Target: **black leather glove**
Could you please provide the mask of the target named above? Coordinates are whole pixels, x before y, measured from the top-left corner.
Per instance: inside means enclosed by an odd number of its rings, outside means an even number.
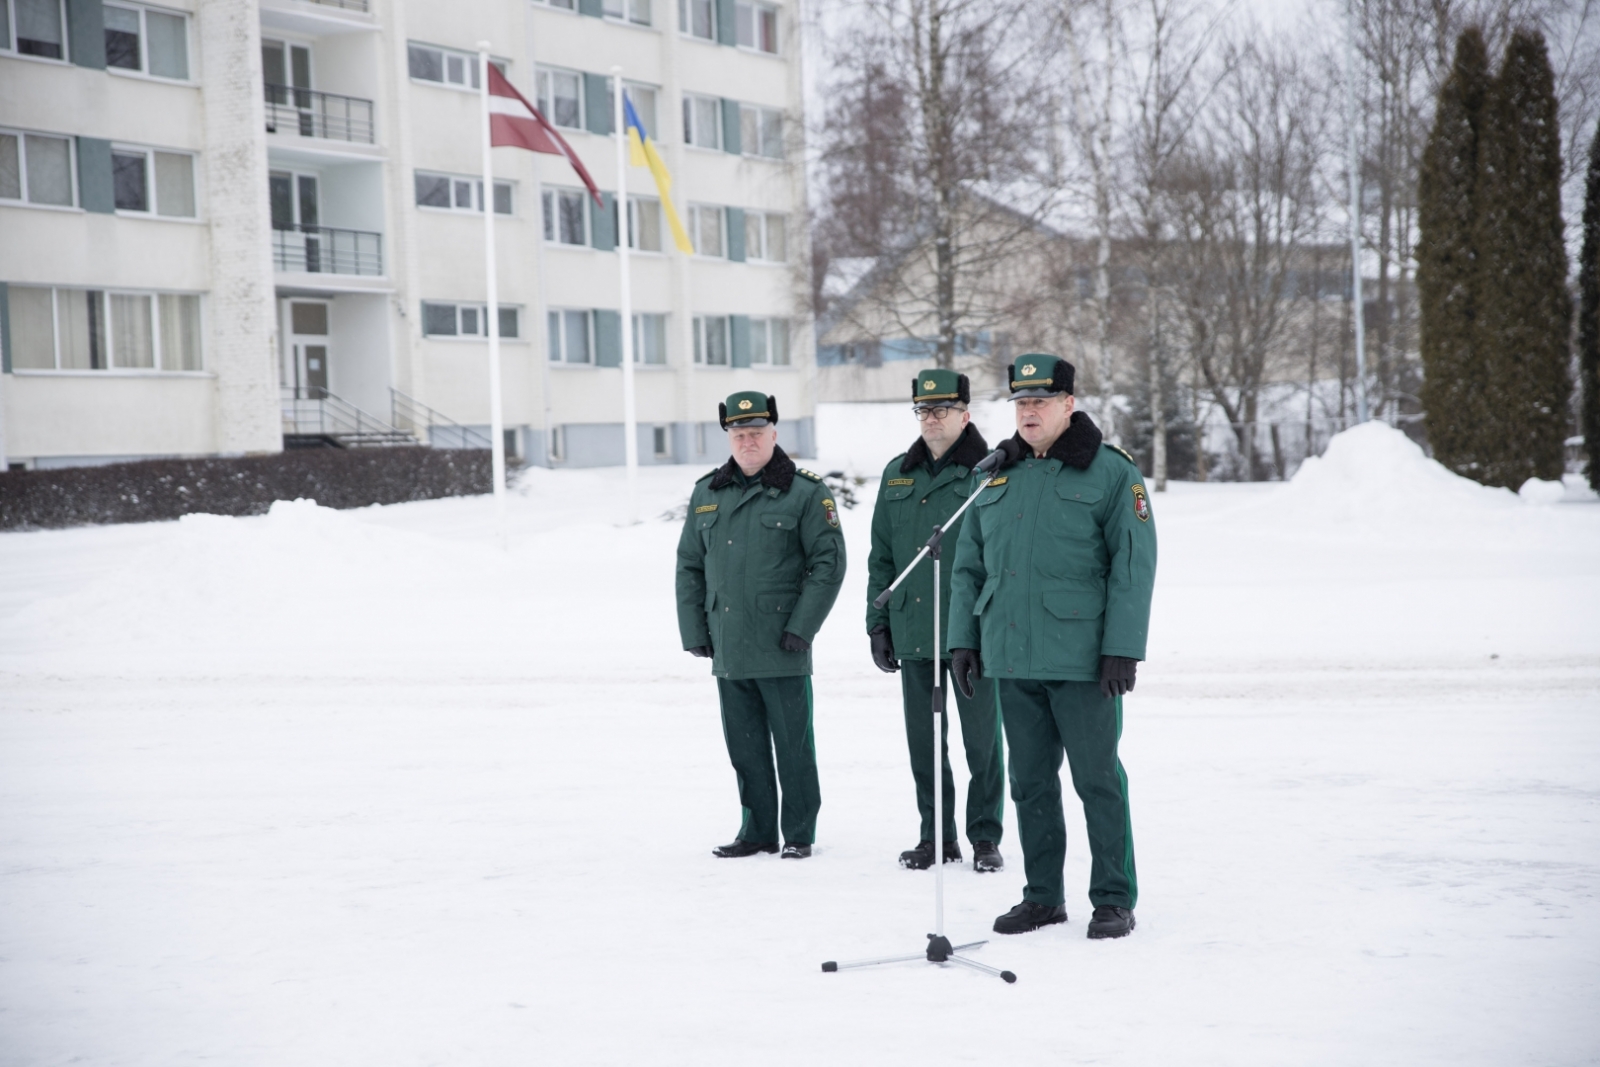
[[[1121,696],[1134,690],[1137,660],[1119,656],[1102,656],[1100,663],[1100,688],[1105,697]]]
[[[886,673],[896,673],[899,669],[900,665],[894,654],[892,637],[887,626],[881,625],[869,631],[872,659],[879,669]]]
[[[698,658],[711,658],[713,654],[712,646],[706,645],[697,646],[687,649],[689,653]]]
[[[951,675],[955,685],[962,695],[970,699],[974,694],[974,681],[982,677],[981,658],[977,649],[955,648],[952,652]]]
[[[810,643],[792,632],[784,631],[780,639],[779,647],[784,651],[797,653],[807,651],[810,647]]]

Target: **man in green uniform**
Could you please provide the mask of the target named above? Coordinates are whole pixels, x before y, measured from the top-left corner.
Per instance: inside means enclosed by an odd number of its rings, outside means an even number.
[[[970,387],[967,375],[937,368],[919,373],[913,381],[912,398],[921,436],[884,469],[873,519],[866,620],[874,661],[885,672],[901,671],[906,735],[922,824],[918,846],[900,854],[900,864],[911,869],[927,869],[934,860],[932,687],[941,657],[947,665],[951,570],[947,559],[941,569],[941,634],[936,646],[933,634],[932,564],[925,560],[899,587],[883,609],[872,602],[916,556],[935,527],[944,524],[965,502],[973,485],[971,470],[990,450],[969,415]],[[992,682],[977,686],[972,696],[956,694],[969,773],[965,822],[977,872],[998,871],[1004,864],[997,846],[1001,838],[1004,792],[1001,729]],[[941,738],[944,861],[960,862],[962,858],[955,822],[955,789],[945,736]],[[960,522],[945,535],[944,543],[955,548]]]
[[[719,420],[729,436],[731,459],[696,482],[678,549],[676,585],[679,626],[685,651],[710,659],[717,681],[725,739],[736,775],[743,814],[737,839],[712,851],[721,858],[777,852],[781,827],[785,859],[810,856],[820,800],[812,722],[810,645],[834,602],[845,573],[846,553],[835,504],[820,476],[798,468],[776,443],[776,398],[757,392],[736,392],[719,407]]]
[[[1131,456],[1108,444],[1086,413],[1074,412],[1073,366],[1055,356],[1032,354],[1015,359],[1008,374],[1022,456],[981,492],[963,526],[952,581],[952,672],[957,687],[968,693],[981,676],[997,680],[1027,879],[1022,902],[994,923],[996,933],[1019,933],[1067,920],[1062,876],[1066,845],[1059,772],[1064,752],[1086,818],[1091,857],[1089,938],[1119,937],[1133,931],[1137,889],[1126,776],[1116,752],[1122,724],[1122,695],[1133,688],[1136,663],[1144,658],[1156,558],[1156,537],[1147,493]]]

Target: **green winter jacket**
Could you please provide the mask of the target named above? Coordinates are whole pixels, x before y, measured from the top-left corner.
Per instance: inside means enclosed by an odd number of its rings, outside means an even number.
[[[684,649],[708,645],[713,649],[712,674],[731,680],[808,675],[812,672],[811,652],[786,652],[778,646],[784,630],[812,642],[836,599],[846,569],[846,552],[834,500],[819,476],[797,468],[780,447],[766,467],[745,485],[733,460],[703,477],[695,485],[678,548],[676,582],[679,630]]]
[[[953,446],[938,474],[930,473],[928,449],[920,437],[907,452],[895,457],[883,472],[872,522],[868,569],[866,627],[869,633],[880,625],[889,627],[897,659],[933,660],[932,621],[932,562],[926,559],[902,582],[884,608],[873,607],[873,601],[915,557],[935,527],[946,522],[965,502],[975,481],[970,476],[971,470],[989,451],[976,426],[970,425]],[[949,633],[951,576],[960,529],[966,514],[943,538],[941,570],[941,639]],[[948,641],[941,641],[942,656],[948,658]]]
[[[1003,679],[1096,681],[1102,654],[1144,659],[1156,558],[1156,532],[1141,474],[1124,451],[1101,443],[1101,433],[1085,413],[1078,412],[1044,459],[1036,459],[1029,448],[1025,459],[1007,468],[981,493],[964,521],[953,574],[950,647],[980,648],[985,676]]]

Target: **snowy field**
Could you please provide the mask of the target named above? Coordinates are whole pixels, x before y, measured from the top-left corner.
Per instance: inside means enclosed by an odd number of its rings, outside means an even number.
[[[978,948],[974,957],[1018,973],[1018,984],[924,964],[823,975],[820,961],[917,951],[932,923],[931,876],[895,866],[917,829],[895,680],[872,667],[861,622],[871,498],[844,514],[851,571],[817,647],[816,720],[823,802],[815,857],[716,861],[708,849],[735,836],[738,812],[707,665],[679,651],[672,595],[677,526],[658,517],[685,499],[698,468],[642,471],[642,524],[628,527],[621,471],[527,471],[510,502],[509,550],[501,551],[487,498],[341,512],[283,503],[270,516],[0,535],[0,1064],[254,1067],[561,1064],[1572,1064],[1600,1062],[1600,506],[1578,486],[1543,504],[1454,480],[1383,426],[1347,434],[1288,485],[1179,485],[1152,500],[1162,543],[1149,660],[1127,705],[1125,741],[1142,887],[1136,934],[1122,942],[1088,942],[1082,821],[1069,804],[1068,924]],[[1003,874],[947,871],[947,928],[956,941],[976,939],[1021,896],[1021,857],[1008,804]],[[890,424],[866,409],[827,413],[820,430],[834,451],[808,467],[871,472],[915,432],[899,405]]]

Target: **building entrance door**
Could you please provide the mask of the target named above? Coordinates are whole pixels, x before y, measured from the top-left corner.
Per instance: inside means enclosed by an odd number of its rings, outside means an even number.
[[[329,306],[327,302],[296,299],[289,301],[288,369],[297,399],[321,399],[329,394]]]

